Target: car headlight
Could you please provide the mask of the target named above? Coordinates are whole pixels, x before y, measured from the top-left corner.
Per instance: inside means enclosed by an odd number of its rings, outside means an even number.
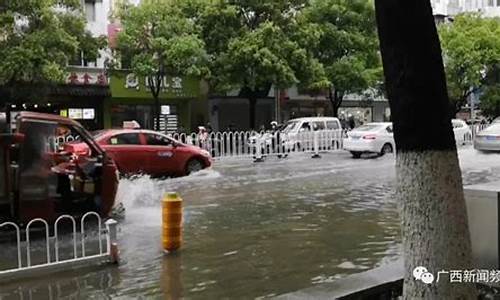
[[[204,156],[209,157],[211,156],[209,152],[205,150],[201,150],[201,154]]]

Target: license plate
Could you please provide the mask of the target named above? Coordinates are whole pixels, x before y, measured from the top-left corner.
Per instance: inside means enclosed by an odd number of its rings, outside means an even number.
[[[487,136],[486,139],[489,140],[495,140],[498,138],[495,136]]]

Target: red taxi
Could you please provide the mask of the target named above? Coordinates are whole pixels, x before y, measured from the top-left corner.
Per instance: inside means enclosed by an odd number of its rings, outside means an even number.
[[[187,145],[173,139],[165,135],[151,130],[131,129],[110,129],[108,130],[101,130],[93,133],[93,138],[97,143],[115,162],[121,174],[147,174],[155,176],[182,176],[190,174],[209,167],[212,165],[212,158],[208,152],[196,146]],[[65,150],[78,155],[85,155],[88,150],[87,145],[79,142],[65,144]]]

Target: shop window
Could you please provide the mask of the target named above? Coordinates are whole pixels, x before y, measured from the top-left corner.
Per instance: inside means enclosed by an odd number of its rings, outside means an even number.
[[[169,146],[172,144],[171,140],[166,137],[156,134],[146,134],[146,140],[148,145],[155,146]]]
[[[137,133],[123,133],[125,134],[120,134],[110,138],[109,143],[111,145],[140,145],[141,143],[140,144],[139,134]]]
[[[92,22],[96,21],[96,5],[95,1],[90,0],[86,0],[85,3],[85,14],[87,22]]]

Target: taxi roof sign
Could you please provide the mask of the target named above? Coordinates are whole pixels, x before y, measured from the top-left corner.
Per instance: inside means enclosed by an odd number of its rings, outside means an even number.
[[[123,124],[123,129],[139,129],[141,128],[139,123],[137,121],[133,120],[134,121],[124,121]]]

